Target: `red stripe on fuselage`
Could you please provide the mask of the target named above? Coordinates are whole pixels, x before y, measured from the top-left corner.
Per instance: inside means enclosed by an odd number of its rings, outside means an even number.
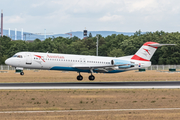
[[[135,60],[144,61],[150,61],[148,60],[147,60],[136,55],[134,55],[131,59]]]
[[[45,62],[43,58],[42,60],[42,56],[36,55],[35,56],[39,58],[44,62]]]

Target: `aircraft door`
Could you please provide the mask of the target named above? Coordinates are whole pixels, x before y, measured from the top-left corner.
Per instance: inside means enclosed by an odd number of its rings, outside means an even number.
[[[27,65],[31,65],[32,63],[32,57],[30,53],[27,53],[26,56],[26,63]]]

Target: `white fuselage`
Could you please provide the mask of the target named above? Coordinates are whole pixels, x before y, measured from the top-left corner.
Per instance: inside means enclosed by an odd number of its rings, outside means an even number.
[[[103,57],[93,56],[81,55],[61,54],[48,53],[32,52],[18,52],[20,53],[16,53],[13,57],[9,58],[5,61],[5,63],[14,67],[25,68],[36,69],[55,70],[75,71],[80,72],[92,72],[113,73],[123,72],[126,71],[131,70],[148,67],[151,66],[151,62],[150,61],[146,61],[132,60],[131,57],[133,56],[117,57],[119,58],[113,57]],[[121,60],[130,62],[135,66],[131,67],[125,67],[119,68],[118,65],[112,65],[112,60],[115,60]]]

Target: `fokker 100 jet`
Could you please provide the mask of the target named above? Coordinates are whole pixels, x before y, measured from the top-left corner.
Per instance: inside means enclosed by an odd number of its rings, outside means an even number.
[[[145,42],[142,47],[133,55],[121,57],[108,57],[92,56],[82,55],[62,54],[47,53],[33,52],[19,52],[10,58],[9,58],[4,62],[8,65],[12,65],[10,66],[16,67],[16,69],[21,69],[25,68],[34,69],[55,70],[74,71],[76,71],[80,74],[77,76],[77,80],[81,81],[84,77],[79,73],[84,72],[91,73],[90,77],[89,75],[89,80],[94,80],[95,78],[96,77],[92,74],[95,73],[116,73],[143,68],[145,68],[151,66],[151,62],[150,60],[153,55],[157,49],[159,47],[165,45],[175,45],[173,44],[161,44],[154,42]],[[23,70],[20,74],[20,75],[24,75],[24,74]]]

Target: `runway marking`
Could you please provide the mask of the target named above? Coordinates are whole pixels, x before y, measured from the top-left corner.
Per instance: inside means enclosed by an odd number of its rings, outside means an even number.
[[[113,111],[111,112],[116,111],[155,111],[153,110],[157,111],[164,110],[162,111],[169,110],[180,110],[180,108],[151,108],[147,109],[106,109],[92,110],[62,110],[48,111],[0,111],[0,114],[5,113],[41,113],[46,112],[50,113],[59,112],[109,112]]]

